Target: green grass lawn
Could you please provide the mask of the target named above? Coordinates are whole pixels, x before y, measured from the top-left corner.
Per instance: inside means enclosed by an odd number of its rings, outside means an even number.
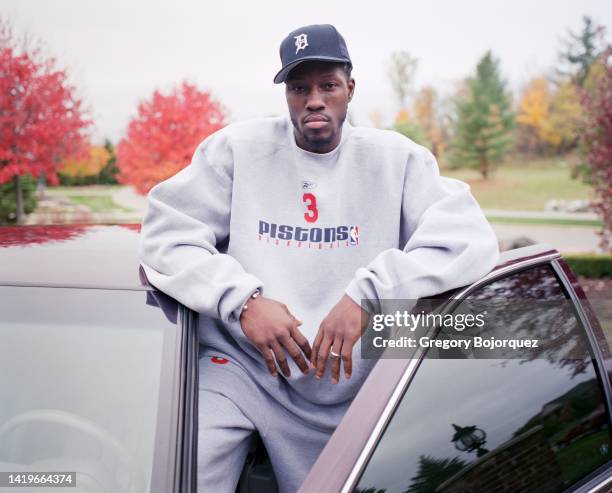
[[[87,206],[92,212],[104,212],[115,211],[132,212],[132,209],[123,207],[115,203],[110,195],[96,195],[86,196],[70,195],[69,197],[70,201]]]
[[[498,223],[521,224],[530,224],[559,225],[572,226],[601,227],[603,223],[599,220],[589,220],[557,218],[535,218],[513,217],[498,216],[492,215],[487,215],[488,222]]]
[[[520,161],[519,157],[512,161],[499,165],[494,175],[487,180],[483,180],[478,172],[472,169],[442,170],[443,175],[460,179],[469,183],[473,193],[483,209],[500,209],[528,211],[544,211],[544,206],[547,201],[553,199],[571,200],[578,199],[592,199],[592,189],[579,179],[573,180],[570,175],[570,159],[558,158]]]
[[[611,455],[610,448],[610,439],[607,431],[601,431],[580,439],[558,452],[557,459],[562,472],[563,478],[569,484],[573,483],[588,472],[605,462]],[[602,446],[607,447],[607,454],[603,454]]]

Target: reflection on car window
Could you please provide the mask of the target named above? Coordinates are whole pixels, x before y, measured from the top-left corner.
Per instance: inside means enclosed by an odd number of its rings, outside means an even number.
[[[158,409],[164,332],[175,329],[168,306],[163,312],[153,305],[145,291],[0,286],[0,388],[2,395],[0,410],[0,471],[76,471],[80,491],[146,492],[150,489]]]
[[[559,339],[553,352],[545,357],[521,359],[424,359],[374,452],[355,490],[361,493],[472,492],[494,492],[503,484],[503,491],[546,492],[561,491],[612,459],[610,431],[602,392],[581,326],[573,314],[568,315],[571,326],[569,336],[566,323],[563,335],[550,330],[548,336]],[[552,270],[546,266],[539,266],[491,283],[472,294],[472,300],[494,300],[503,297],[511,307],[511,299],[562,300],[566,297]]]

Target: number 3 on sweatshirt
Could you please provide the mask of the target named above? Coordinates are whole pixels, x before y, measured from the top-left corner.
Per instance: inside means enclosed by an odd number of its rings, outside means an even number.
[[[307,212],[304,213],[304,217],[307,222],[312,223],[316,222],[318,218],[318,212],[316,204],[316,197],[311,193],[303,193],[303,202],[307,204]]]

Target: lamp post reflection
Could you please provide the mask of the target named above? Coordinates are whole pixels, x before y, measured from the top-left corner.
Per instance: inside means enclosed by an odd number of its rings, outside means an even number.
[[[463,427],[453,424],[455,431],[455,433],[451,441],[455,444],[455,448],[463,452],[471,453],[471,452],[476,451],[477,457],[481,457],[489,451],[483,447],[486,442],[486,433],[481,429],[475,426],[467,426]]]

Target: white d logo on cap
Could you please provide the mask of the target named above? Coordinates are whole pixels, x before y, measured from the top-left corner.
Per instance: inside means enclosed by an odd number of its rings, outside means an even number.
[[[301,50],[306,49],[304,48],[308,46],[307,34],[301,34],[297,36],[295,36],[296,55],[300,49]]]

